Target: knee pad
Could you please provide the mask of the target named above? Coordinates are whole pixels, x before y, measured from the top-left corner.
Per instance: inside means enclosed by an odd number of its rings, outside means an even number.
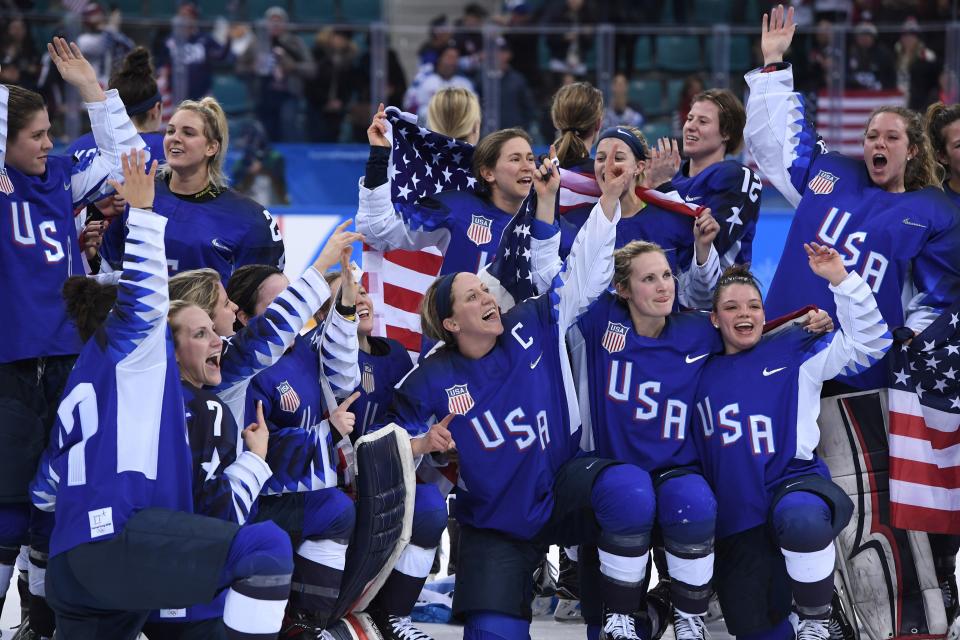
[[[692,545],[700,547],[713,539],[715,530],[717,507],[715,496],[704,478],[697,474],[687,474],[668,479],[657,488],[656,496],[657,520],[662,530],[668,550],[674,553],[684,553],[684,548]]]
[[[293,571],[293,550],[288,534],[271,521],[241,526],[231,544],[226,563],[225,570],[231,578],[229,582],[253,576],[268,575],[290,575]]]
[[[773,508],[773,524],[779,546],[790,551],[803,552],[810,552],[822,550],[833,540],[832,515],[829,505],[820,497],[807,491],[794,491],[783,496]]]
[[[337,488],[330,488],[317,491],[311,491],[304,494],[304,508],[302,536],[306,539],[329,539],[343,541],[349,541],[354,529],[356,516],[354,503],[349,497]]]
[[[30,519],[30,506],[26,504],[0,504],[0,546],[19,549],[21,545],[27,542]],[[8,563],[12,563],[16,556],[14,552],[14,558]]]
[[[633,465],[627,463],[608,467],[599,474],[592,488],[591,499],[597,521],[604,532],[619,535],[630,535],[649,534],[652,528],[655,508],[655,498],[651,479],[648,473]],[[630,504],[630,508],[623,507]]]
[[[438,488],[432,484],[416,484],[415,502],[411,538],[411,543],[426,549],[431,549],[439,545],[443,532],[446,527],[448,518],[446,504]]]
[[[530,623],[524,619],[493,612],[481,612],[468,614],[464,630],[464,640],[530,640],[529,631]]]

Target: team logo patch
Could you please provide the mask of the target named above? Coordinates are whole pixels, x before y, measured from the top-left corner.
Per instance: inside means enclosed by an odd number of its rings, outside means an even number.
[[[287,380],[278,385],[276,388],[280,395],[280,406],[283,411],[292,413],[296,411],[300,405],[301,401],[299,396]]]
[[[467,230],[467,235],[469,239],[479,246],[489,243],[492,239],[492,224],[493,220],[473,213],[471,223]]]
[[[625,348],[626,336],[629,329],[627,325],[609,321],[608,326],[601,340],[601,346],[611,354],[621,351]]]
[[[453,414],[466,415],[474,405],[474,402],[466,384],[463,384],[444,389],[448,396],[448,412]]]
[[[375,382],[374,373],[370,364],[365,363],[361,375],[361,386],[367,394],[372,394],[375,390]]]
[[[826,195],[832,193],[834,186],[840,177],[823,170],[822,170],[807,184],[810,190],[819,195]]]
[[[14,190],[14,186],[6,171],[4,167],[0,167],[0,192],[1,192],[8,196],[12,194]]]

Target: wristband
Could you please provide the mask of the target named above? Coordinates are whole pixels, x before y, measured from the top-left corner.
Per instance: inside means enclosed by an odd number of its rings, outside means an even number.
[[[787,69],[790,64],[783,61],[767,64],[762,69],[761,73],[767,73]]]

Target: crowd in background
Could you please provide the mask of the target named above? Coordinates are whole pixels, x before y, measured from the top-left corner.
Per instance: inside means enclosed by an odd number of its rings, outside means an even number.
[[[224,16],[194,0],[179,0],[164,18],[158,5],[147,17],[129,18],[113,3],[77,0],[1,0],[0,5],[0,81],[41,91],[61,132],[65,90],[39,43],[73,25],[79,45],[98,70],[104,85],[114,65],[138,43],[151,49],[168,102],[215,94],[232,117],[247,116],[259,122],[269,142],[364,142],[370,107],[369,23],[381,18],[374,10],[366,23],[345,24],[341,2],[333,1],[335,25],[316,29],[317,23],[301,22],[290,1],[262,9],[245,0],[228,0]],[[387,51],[387,102],[417,114],[439,87],[461,86],[482,94],[488,68],[499,77],[500,127],[525,127],[539,143],[554,138],[546,101],[561,85],[584,79],[596,82],[597,56],[594,28],[601,24],[648,27],[659,22],[671,28],[705,26],[717,18],[733,25],[758,11],[738,11],[726,0],[673,0],[669,2],[613,0],[504,0],[498,13],[477,2],[467,4],[460,15],[440,15],[431,20],[417,54],[416,73],[409,78],[394,48]],[[943,26],[952,18],[953,2],[892,2],[888,0],[794,0],[799,27],[807,30],[792,55],[801,88],[813,95],[830,87],[838,40],[844,46],[842,84],[847,89],[901,92],[908,107],[919,110],[944,97],[943,63],[946,43]],[[605,123],[647,127],[648,137],[678,134],[692,95],[718,80],[700,71],[679,71],[645,63],[651,38],[618,31],[614,38],[614,58]],[[757,65],[759,52],[751,47],[732,60],[727,84],[736,92],[742,91],[741,64]],[[496,60],[487,61],[482,30],[490,23],[505,29],[496,42]],[[702,53],[694,69],[709,69],[711,52],[708,35],[698,35],[692,42]],[[847,29],[839,39],[834,33],[835,24]],[[768,1],[751,0],[761,11]],[[530,32],[541,24],[546,33]]]

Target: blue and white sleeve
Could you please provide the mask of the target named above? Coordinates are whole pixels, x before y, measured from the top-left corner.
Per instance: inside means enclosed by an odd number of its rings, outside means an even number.
[[[598,296],[610,286],[613,274],[613,254],[616,238],[616,227],[621,215],[619,201],[612,221],[608,220],[599,202],[594,207],[588,219],[577,235],[570,252],[559,273],[553,280],[551,295],[556,295],[557,320],[562,335]]]
[[[123,182],[121,156],[133,149],[142,149],[147,150],[147,146],[137,131],[126,112],[126,109],[116,89],[106,91],[106,101],[85,104],[89,117],[92,131],[98,151],[90,164],[75,164],[71,179],[72,199],[75,206],[97,200],[112,192],[113,188],[107,183],[107,179],[111,178],[119,182]]]
[[[378,250],[385,251],[397,249],[414,250],[435,246],[444,251],[449,243],[450,235],[445,213],[420,203],[404,204],[391,202],[391,185],[390,181],[371,189],[364,187],[361,180],[359,195],[359,205],[356,218],[357,231],[363,233],[368,244]]]
[[[745,75],[750,92],[746,107],[747,119],[744,136],[747,147],[754,157],[761,172],[794,207],[798,204],[806,188],[810,172],[817,157],[826,152],[826,146],[818,137],[816,130],[809,118],[808,109],[804,97],[793,89],[793,77],[792,68],[787,68],[766,73],[759,69],[754,70]]]
[[[960,261],[956,260],[960,252],[960,216],[950,216],[947,225],[943,228],[933,230],[919,253],[913,260],[910,266],[909,278],[905,278],[903,298],[909,301],[904,309],[905,325],[917,333],[923,332],[944,310],[949,308],[960,296]]]
[[[703,265],[697,265],[695,251],[692,258],[690,267],[678,275],[678,282],[677,296],[681,305],[689,309],[711,309],[713,290],[721,275],[721,263],[719,255],[714,245],[711,245],[708,257]]]
[[[358,320],[348,320],[338,313],[334,304],[330,314],[330,320],[323,333],[318,346],[321,372],[328,382],[336,399],[341,400],[347,397],[360,385],[359,354],[359,346],[357,334]]]
[[[131,208],[128,217],[128,233],[126,238],[122,272],[118,283],[117,300],[105,323],[105,333],[110,352],[122,368],[129,370],[145,369],[166,363],[167,314],[169,309],[168,276],[164,243],[164,234],[167,218],[150,211]],[[123,383],[123,376],[117,375],[119,385]],[[163,388],[161,376],[159,387],[143,388]],[[137,392],[129,397],[138,397]]]
[[[305,324],[330,296],[330,289],[322,275],[311,267],[276,298],[265,311],[233,336],[224,350],[221,362],[222,383],[213,391],[228,407],[238,424],[242,424],[247,384],[257,373],[277,362],[291,345]]]

